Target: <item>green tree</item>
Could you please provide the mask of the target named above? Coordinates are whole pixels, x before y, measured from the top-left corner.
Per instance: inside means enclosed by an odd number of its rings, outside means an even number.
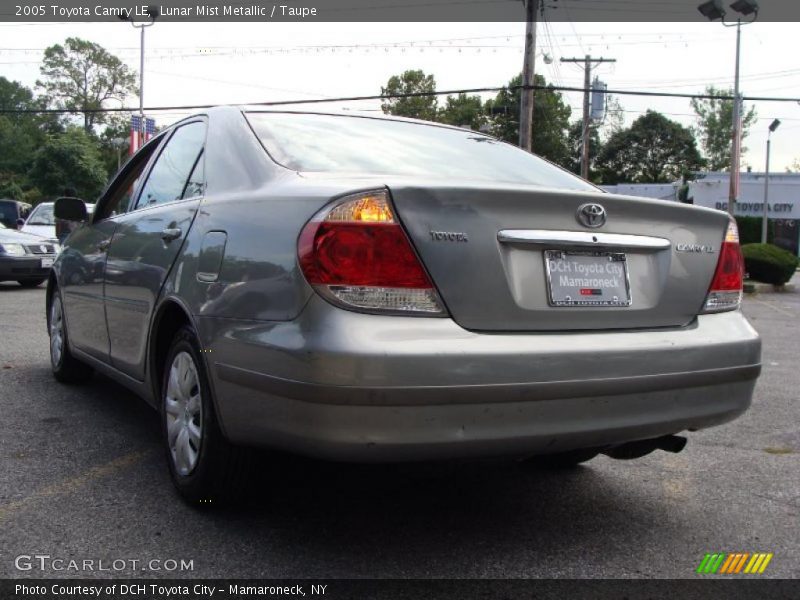
[[[49,136],[45,143],[36,151],[29,173],[29,179],[44,195],[54,197],[61,195],[66,187],[74,188],[80,197],[92,202],[100,193],[107,180],[107,174],[98,149],[96,140],[82,128],[71,126],[62,134]]]
[[[622,130],[611,136],[598,155],[596,163],[602,183],[613,184],[622,182],[637,183],[665,183],[674,181],[702,166],[703,160],[697,148],[695,139],[691,130],[655,111],[648,110],[645,114],[636,119],[629,128]]]
[[[467,126],[474,130],[479,130],[487,121],[482,99],[477,95],[469,95],[461,93],[456,96],[447,96],[445,107],[441,109],[437,119],[442,122],[457,126]]]
[[[692,130],[700,140],[709,169],[713,171],[725,170],[730,168],[733,131],[733,111],[734,103],[732,99],[725,99],[721,96],[733,96],[733,90],[716,88],[712,85],[706,88],[705,94],[715,97],[703,99],[695,98],[691,99],[691,105],[697,117],[697,126]],[[756,109],[752,107],[748,110],[743,110],[742,119],[742,141],[746,138],[752,125],[757,118]],[[741,154],[745,154],[748,148],[742,147]]]
[[[28,201],[36,199],[34,191],[30,189],[26,176],[36,150],[44,141],[48,131],[55,133],[61,128],[55,115],[26,112],[43,108],[44,104],[42,100],[35,98],[32,91],[19,83],[0,76],[0,109],[19,112],[0,113],[0,196]]]
[[[532,148],[533,152],[563,166],[568,164],[571,157],[566,140],[571,110],[564,102],[562,95],[550,87],[535,90],[534,95],[533,133]],[[519,121],[521,97],[521,89],[511,89],[522,84],[522,75],[517,75],[494,98],[487,101],[485,109],[491,116],[491,130],[494,135],[517,146],[519,138]],[[535,75],[535,85],[540,86],[547,85],[543,76]]]
[[[437,120],[438,100],[435,95],[398,98],[392,98],[388,97],[383,100],[381,106],[384,113],[394,115],[433,121]],[[433,75],[427,75],[421,70],[407,70],[403,74],[390,77],[386,86],[381,88],[381,96],[389,96],[399,94],[428,93],[436,91],[436,83]]]
[[[66,39],[64,45],[56,44],[45,49],[43,61],[40,70],[43,79],[36,83],[43,91],[44,95],[53,106],[83,113],[85,131],[92,132],[95,124],[101,124],[107,121],[106,114],[92,111],[102,108],[107,101],[112,99],[124,102],[129,95],[138,93],[135,83],[135,74],[115,56],[96,43],[78,38],[71,37]]]
[[[0,174],[0,199],[11,199],[21,201],[23,201],[25,194],[23,189],[19,182],[11,174]]]

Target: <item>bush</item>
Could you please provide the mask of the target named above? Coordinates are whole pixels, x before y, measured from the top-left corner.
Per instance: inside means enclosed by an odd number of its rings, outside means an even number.
[[[771,244],[752,243],[743,245],[742,250],[745,262],[745,268],[750,278],[756,281],[778,285],[783,285],[791,279],[800,262],[798,258],[791,253]]]
[[[741,245],[749,244],[761,242],[762,236],[762,217],[746,216],[737,216],[736,219]],[[774,221],[768,221],[768,233],[767,242],[772,243],[774,236]]]

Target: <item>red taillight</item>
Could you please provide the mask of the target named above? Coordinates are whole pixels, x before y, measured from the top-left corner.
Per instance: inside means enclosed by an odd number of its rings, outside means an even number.
[[[401,225],[394,217],[385,190],[351,196],[313,218],[303,229],[298,241],[299,262],[306,279],[327,298],[349,307],[378,311],[435,314],[443,313],[441,303],[430,279],[418,259]]]
[[[407,287],[412,288],[433,288],[432,284],[420,264],[399,224],[323,222],[311,223],[304,230],[300,240],[300,259],[303,270],[310,284]]]
[[[734,221],[730,221],[722,246],[714,275],[705,303],[704,312],[716,312],[735,309],[739,307],[741,300],[744,275],[744,262],[740,247],[737,227]]]

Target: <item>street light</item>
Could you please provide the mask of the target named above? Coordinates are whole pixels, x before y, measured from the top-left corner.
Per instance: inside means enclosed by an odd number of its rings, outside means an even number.
[[[757,19],[759,7],[757,0],[737,0],[730,5],[733,10],[741,15],[734,24],[725,21],[726,12],[722,5],[722,0],[710,0],[698,6],[698,11],[711,21],[719,20],[725,27],[737,27],[736,47],[735,80],[733,115],[733,127],[728,211],[733,217],[735,210],[735,204],[738,193],[738,184],[741,144],[741,99],[739,88],[741,25],[751,23]],[[747,17],[752,15],[751,19],[743,22],[741,16]]]
[[[763,214],[762,219],[762,231],[761,242],[765,244],[767,243],[768,220],[768,200],[770,157],[771,134],[778,128],[781,123],[780,119],[774,119],[769,127],[766,149],[766,164],[764,188]]]
[[[135,23],[132,16],[126,17],[122,15],[119,16],[120,20],[130,22],[133,27],[140,30],[140,77],[139,108],[140,124],[139,139],[143,141],[146,129],[143,107],[144,79],[144,58],[145,36],[145,28],[153,25],[155,21],[160,15],[158,6],[152,5],[147,7],[146,12],[151,21],[138,24]]]

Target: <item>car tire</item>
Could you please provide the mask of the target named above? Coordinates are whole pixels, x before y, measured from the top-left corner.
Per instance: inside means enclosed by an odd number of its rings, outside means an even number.
[[[63,303],[60,290],[56,289],[53,294],[48,315],[48,329],[50,340],[50,358],[53,375],[59,382],[72,384],[86,382],[92,377],[93,369],[88,365],[75,358],[70,351],[66,320],[64,316]]]
[[[524,462],[536,468],[546,470],[557,470],[573,468],[596,457],[600,452],[595,449],[579,449],[560,453],[533,456],[525,460]]]
[[[40,286],[47,279],[37,279],[35,280],[18,280],[19,285],[25,288],[34,288]]]
[[[208,378],[196,333],[189,327],[184,327],[176,333],[166,357],[160,395],[162,431],[167,461],[173,483],[183,499],[194,506],[211,507],[230,501],[238,497],[244,486],[249,454],[245,449],[234,446],[226,439],[219,426]]]

